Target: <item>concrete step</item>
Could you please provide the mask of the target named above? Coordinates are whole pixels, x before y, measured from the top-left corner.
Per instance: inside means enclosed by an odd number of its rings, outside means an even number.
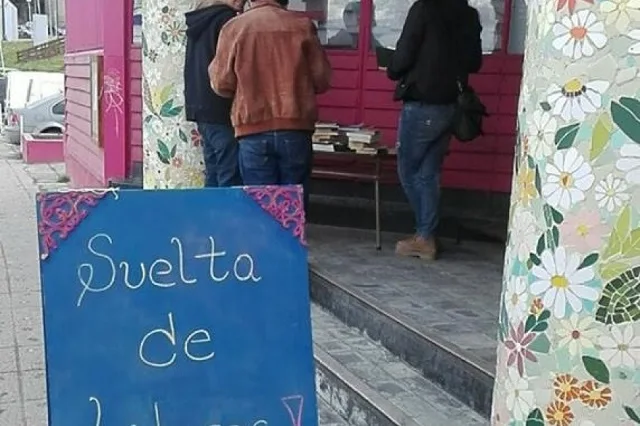
[[[383,347],[419,372],[419,377],[431,386],[436,385],[442,393],[446,392],[464,403],[468,407],[485,419],[490,419],[494,377],[473,354],[462,350],[455,345],[441,339],[434,334],[426,334],[407,323],[387,306],[382,306],[350,288],[311,265],[310,276],[312,300],[317,304],[335,316],[339,321],[364,333]],[[318,343],[322,337],[318,335],[314,338]]]
[[[312,305],[312,314],[316,368],[316,383],[319,405],[328,405],[352,426],[470,426],[489,425],[488,421],[439,387],[426,379],[420,373],[356,328],[347,326],[331,314],[318,306]],[[320,425],[325,426],[321,416]]]

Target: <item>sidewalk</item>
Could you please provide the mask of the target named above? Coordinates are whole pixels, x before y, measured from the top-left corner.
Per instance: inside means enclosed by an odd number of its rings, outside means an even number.
[[[41,304],[39,287],[36,228],[35,223],[35,195],[39,189],[51,189],[65,186],[56,182],[64,175],[64,165],[26,165],[19,159],[17,147],[9,145],[0,139],[0,426],[47,426],[44,371]]]

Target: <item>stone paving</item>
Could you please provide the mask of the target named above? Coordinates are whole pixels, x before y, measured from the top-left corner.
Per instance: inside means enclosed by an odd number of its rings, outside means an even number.
[[[40,190],[52,190],[64,187],[64,164],[26,165],[20,160],[17,147],[9,145],[0,139],[0,426],[47,426],[47,417],[42,320],[35,215],[35,194]],[[320,426],[347,426],[345,422],[323,402],[319,401]]]
[[[436,262],[429,263],[418,259],[397,257],[394,253],[395,241],[405,236],[383,234],[383,249],[379,252],[375,250],[374,234],[369,231],[315,225],[307,227],[310,244],[310,263],[341,284],[428,336],[434,336],[443,341],[452,343],[464,353],[471,354],[486,371],[493,373],[495,369],[497,338],[497,329],[503,260],[503,247],[499,245],[464,241],[459,245],[445,240],[443,257]]]
[[[350,372],[363,381],[420,425],[429,426],[475,426],[488,425],[488,421],[434,384],[427,380],[416,370],[409,366],[378,343],[373,341],[356,329],[348,327],[332,315],[319,307],[312,305],[312,316],[314,331],[314,343],[330,355]]]

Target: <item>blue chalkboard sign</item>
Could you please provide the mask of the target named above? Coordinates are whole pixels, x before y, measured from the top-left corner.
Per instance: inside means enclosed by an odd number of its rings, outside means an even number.
[[[307,252],[304,242],[304,218],[301,189],[297,186],[162,191],[86,191],[39,194],[37,200],[50,426],[317,426],[308,287]]]

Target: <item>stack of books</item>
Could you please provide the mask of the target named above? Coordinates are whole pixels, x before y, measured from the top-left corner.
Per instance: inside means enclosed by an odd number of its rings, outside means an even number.
[[[330,152],[335,152],[336,149],[335,145],[341,143],[341,136],[339,130],[339,125],[336,123],[328,123],[318,122],[316,124],[314,133],[312,137],[313,147],[313,151]]]
[[[371,128],[362,127],[358,128],[350,127],[352,128],[344,129],[342,128],[339,130],[344,131],[349,149],[357,153],[368,154],[374,154],[378,151],[381,138],[381,135],[379,131]]]

